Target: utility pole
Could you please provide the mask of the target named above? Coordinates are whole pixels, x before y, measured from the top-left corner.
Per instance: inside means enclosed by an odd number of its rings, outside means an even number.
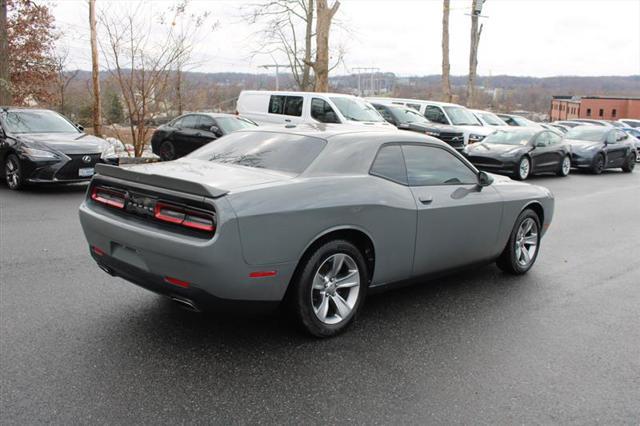
[[[472,0],[471,21],[471,35],[470,48],[469,71],[467,90],[467,104],[470,108],[474,106],[475,96],[475,82],[477,70],[477,62],[478,48],[483,25],[478,26],[478,22],[481,15],[483,5],[486,0]]]
[[[9,106],[12,102],[10,91],[9,57],[8,46],[8,31],[7,24],[8,26],[7,13],[7,0],[0,0],[0,106]]]
[[[271,64],[261,65],[258,67],[266,69],[275,68],[276,92],[277,91],[279,90],[279,68],[288,68],[292,67],[290,65],[286,65],[275,63],[276,64]]]
[[[450,71],[449,48],[449,24],[450,4],[450,0],[443,0],[442,34],[442,72],[441,81],[443,96],[445,102],[452,102],[452,97],[450,81]]]
[[[360,78],[361,72],[367,73],[366,72],[370,72],[370,88],[371,94],[374,94],[375,90],[374,83],[374,72],[379,72],[381,68],[373,67],[357,67],[353,68],[354,71],[358,71],[358,91],[360,96],[364,95],[363,94],[363,90],[361,88],[361,83]]]
[[[93,131],[95,135],[100,137],[102,135],[101,126],[101,120],[102,116],[101,109],[100,82],[97,41],[96,28],[96,15],[95,4],[96,0],[89,0],[89,13],[90,35],[92,62],[93,101]]]

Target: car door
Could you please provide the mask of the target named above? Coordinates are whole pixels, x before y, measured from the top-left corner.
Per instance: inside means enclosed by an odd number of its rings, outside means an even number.
[[[321,123],[339,123],[341,122],[337,114],[329,103],[323,99],[315,97],[312,97],[310,105],[310,114],[311,118]]]
[[[450,123],[446,116],[444,112],[440,107],[433,105],[427,105],[425,109],[424,115],[429,121],[441,124],[446,124],[446,125],[450,124]]]
[[[499,253],[497,238],[502,212],[502,198],[495,188],[491,186],[482,187],[478,185],[478,174],[459,157],[443,147],[423,143],[421,144],[402,144],[407,172],[408,183],[416,202],[417,211],[416,244],[413,272],[415,276],[434,273],[494,257]]]
[[[557,147],[552,145],[551,139],[552,133],[548,131],[543,131],[538,134],[534,140],[534,149],[530,152],[533,162],[533,166],[532,173],[548,171],[554,169],[558,163],[556,156]]]
[[[302,116],[304,101],[304,96],[272,95],[271,95],[269,103],[269,109],[268,111],[274,122],[285,124],[294,123],[299,123],[304,121]]]
[[[627,150],[627,146],[624,142],[627,135],[618,130],[612,129],[607,135],[606,143],[607,161],[607,167],[618,167],[623,164]]]
[[[196,134],[197,140],[198,148],[218,138],[216,134],[211,131],[212,126],[217,126],[215,121],[212,117],[205,115],[199,115],[199,119],[197,127],[198,131]]]
[[[188,114],[181,119],[176,124],[177,128],[173,133],[171,138],[174,143],[176,157],[181,157],[195,150],[199,145],[199,136],[195,135],[200,131],[197,129],[198,121],[198,116],[194,114]]]

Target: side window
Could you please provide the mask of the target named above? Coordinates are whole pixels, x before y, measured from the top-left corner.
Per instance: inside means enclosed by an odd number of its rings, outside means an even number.
[[[610,131],[607,135],[606,142],[607,140],[607,143],[613,144],[618,142],[615,131]]]
[[[302,116],[303,102],[303,97],[295,96],[286,96],[284,110],[284,115],[295,116],[299,117]]]
[[[271,95],[270,99],[268,112],[274,114],[283,114],[284,109],[285,97],[286,96],[278,95]]]
[[[381,106],[375,106],[376,110],[380,113],[385,120],[393,124],[395,124],[396,121],[392,114],[385,107]]]
[[[181,119],[180,124],[180,128],[196,129],[198,124],[198,116],[196,115],[188,115]]]
[[[406,166],[409,186],[448,185],[477,184],[477,177],[475,173],[461,161],[445,149],[423,145],[404,145],[402,148],[404,155]]]
[[[176,128],[181,128],[182,126],[183,118],[177,118],[171,125],[171,127]]]
[[[336,114],[332,108],[327,102],[322,99],[317,98],[313,98],[311,102],[311,117],[322,123],[340,123],[340,122]]]
[[[214,119],[208,116],[201,115],[200,117],[199,115],[199,122],[197,127],[200,131],[201,130],[209,132],[211,127],[215,125],[216,125]]]
[[[549,135],[550,145],[555,145],[559,144],[562,140],[562,137],[559,135],[555,133],[550,133]]]
[[[548,132],[541,132],[536,138],[535,145],[539,147],[545,147],[549,145],[550,143],[550,137],[549,139],[550,133]]]
[[[405,163],[400,145],[386,145],[380,149],[374,161],[370,170],[370,174],[377,176],[402,184],[407,185],[407,173],[405,167]]]
[[[629,136],[625,133],[621,131],[616,131],[616,140],[619,141],[623,141],[627,139],[628,137]]]
[[[406,106],[414,109],[417,111],[420,111],[420,105],[418,104],[407,103]]]
[[[444,124],[449,124],[443,112],[439,107],[431,105],[427,105],[425,111],[425,117],[430,121],[437,123]]]

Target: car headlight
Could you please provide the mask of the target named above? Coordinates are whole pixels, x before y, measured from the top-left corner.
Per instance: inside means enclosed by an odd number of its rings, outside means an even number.
[[[470,134],[469,137],[469,143],[474,143],[479,142],[485,138],[485,136],[484,135]]]
[[[35,159],[56,159],[59,157],[55,153],[48,151],[33,148],[23,147],[22,150],[23,154],[30,158]]]
[[[440,132],[431,130],[426,130],[425,133],[426,134],[430,136],[436,137],[440,136]]]
[[[115,148],[113,145],[109,145],[101,154],[101,159],[111,159],[117,157],[116,153]]]

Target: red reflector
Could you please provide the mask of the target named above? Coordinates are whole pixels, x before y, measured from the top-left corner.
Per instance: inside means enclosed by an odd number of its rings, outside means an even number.
[[[91,199],[97,202],[113,207],[120,209],[123,209],[125,205],[125,197],[123,193],[105,188],[97,186],[92,189]]]
[[[178,286],[184,288],[189,288],[190,284],[189,282],[184,281],[174,278],[170,277],[166,277],[165,276],[164,281],[170,284]]]
[[[99,256],[104,256],[105,254],[105,252],[97,247],[96,246],[92,246],[91,248],[94,253]]]
[[[271,277],[276,275],[277,273],[277,271],[257,271],[255,272],[251,272],[249,275],[250,278],[256,278]]]

